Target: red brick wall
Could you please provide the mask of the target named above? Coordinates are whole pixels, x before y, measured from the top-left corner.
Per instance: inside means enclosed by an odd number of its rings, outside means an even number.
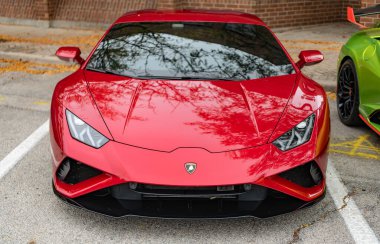
[[[133,10],[150,8],[167,9],[200,9],[233,10],[246,12],[256,14],[272,27],[280,27],[304,25],[332,22],[344,20],[346,17],[346,8],[348,5],[356,7],[360,6],[361,0],[0,0],[0,17],[27,19],[71,21],[75,21],[95,23],[110,23],[125,12]],[[362,0],[364,2],[372,2],[380,0]]]
[[[57,20],[80,21],[99,23],[111,23],[124,13],[128,11],[136,10],[141,9],[150,9],[158,7],[156,1],[152,0],[78,0],[54,0],[54,9],[52,15],[52,19]]]
[[[6,17],[20,19],[48,20],[51,18],[51,13],[53,6],[52,2],[60,0],[0,0],[0,17]]]
[[[333,22],[344,20],[346,17],[346,6],[360,7],[360,0],[162,0],[158,5],[159,8],[172,9],[225,9],[246,12],[255,14],[272,27],[280,27],[306,25]]]
[[[0,0],[0,6],[1,4],[0,11],[0,16],[3,17],[15,18],[26,19],[34,19],[35,17],[33,5],[34,5],[34,0]]]
[[[254,11],[255,5],[260,1],[254,0],[218,0],[220,1],[214,0],[206,0],[202,1],[196,0],[180,0],[181,4],[178,8],[183,9],[207,9],[218,10],[223,9],[239,11],[243,12],[252,13],[256,11]]]
[[[51,5],[51,1],[49,0],[35,0],[33,5],[34,11],[35,16],[34,17],[35,19],[44,20],[49,20],[50,18],[49,9],[49,5]]]
[[[155,1],[157,2],[157,8],[162,9],[174,9],[180,5],[180,0],[163,0],[159,1]]]
[[[371,27],[375,25],[375,24],[380,22],[380,15],[374,15],[372,16],[361,17],[360,19],[360,23],[364,24],[366,26]],[[363,8],[373,6],[377,4],[380,4],[380,0],[362,0],[362,6]]]
[[[258,2],[255,11],[261,18],[271,26],[281,27],[288,26],[306,25],[322,23],[334,22],[342,20],[342,11],[343,5],[341,1],[321,0],[317,1],[313,0],[295,1],[297,0],[269,0],[267,1],[263,0]]]

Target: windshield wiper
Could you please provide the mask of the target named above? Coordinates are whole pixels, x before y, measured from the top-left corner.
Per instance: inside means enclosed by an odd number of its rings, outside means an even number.
[[[221,78],[205,77],[201,77],[183,76],[178,77],[168,76],[137,76],[134,78],[145,79],[155,79],[172,80],[211,80],[228,81],[240,81],[236,79],[225,78]]]
[[[221,78],[200,77],[184,76],[177,77],[169,76],[157,76],[151,75],[153,76],[148,75],[150,76],[129,76],[127,77],[131,77],[141,79],[150,79],[169,80],[209,80],[228,81],[239,81],[239,79]],[[108,74],[123,76],[127,76],[128,75],[125,75],[108,70],[105,70],[93,68],[86,68],[86,70]]]
[[[126,75],[122,75],[122,74],[107,70],[103,70],[94,68],[86,68],[86,70],[97,72],[108,74],[123,76],[124,76]]]

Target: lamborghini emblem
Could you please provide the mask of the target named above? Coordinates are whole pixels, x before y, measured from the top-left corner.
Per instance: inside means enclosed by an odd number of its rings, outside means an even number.
[[[187,162],[186,164],[185,162],[185,167],[186,171],[190,174],[194,173],[197,167],[196,163],[191,162]]]

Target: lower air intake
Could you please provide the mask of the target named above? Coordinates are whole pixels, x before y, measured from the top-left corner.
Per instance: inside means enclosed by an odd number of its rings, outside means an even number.
[[[380,125],[380,111],[377,111],[370,116],[370,121],[372,122]]]
[[[61,164],[58,169],[56,175],[58,179],[68,184],[76,184],[80,182],[91,178],[101,174],[102,172],[96,169],[70,158],[66,158]]]
[[[323,177],[322,173],[319,167],[315,161],[311,161],[311,162],[305,164],[291,169],[287,171],[280,173],[279,176],[288,180],[303,187],[312,187],[319,184],[321,181]]]

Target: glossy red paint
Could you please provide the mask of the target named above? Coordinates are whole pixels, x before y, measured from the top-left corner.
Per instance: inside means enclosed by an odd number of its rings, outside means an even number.
[[[171,11],[165,10],[139,10],[137,11],[129,12],[125,14],[116,20],[114,24],[118,23],[133,22],[173,22],[177,21],[196,22],[211,22],[234,23],[238,23],[260,25],[265,25],[265,23],[259,18],[257,16],[245,13],[231,11],[203,10],[175,10]]]
[[[303,68],[305,66],[313,65],[321,62],[324,60],[324,56],[323,55],[320,51],[316,50],[303,50],[305,51],[301,51],[299,55],[299,61],[296,63],[299,69]]]
[[[323,193],[324,183],[314,189],[312,193],[310,189],[303,189],[305,194],[301,194],[303,188],[298,186],[294,189],[294,184],[289,181],[287,187],[283,186],[284,181],[277,182],[279,178],[272,177],[286,170],[315,159],[321,168],[325,170],[327,162],[326,151],[328,141],[323,146],[324,150],[316,154],[316,147],[320,126],[316,126],[310,142],[286,152],[282,152],[270,143],[266,143],[233,150],[227,145],[223,145],[223,141],[212,141],[211,146],[197,147],[190,147],[172,146],[168,152],[160,151],[162,145],[179,145],[180,138],[171,137],[165,138],[163,134],[157,134],[151,131],[140,131],[140,135],[152,148],[148,150],[146,145],[128,145],[111,137],[99,113],[95,112],[95,106],[87,96],[80,96],[75,93],[79,91],[85,95],[88,90],[78,89],[84,84],[76,83],[75,89],[71,87],[65,87],[66,93],[59,93],[64,102],[54,102],[52,112],[52,132],[51,142],[54,154],[54,172],[62,160],[67,156],[92,166],[126,182],[134,181],[149,184],[157,184],[183,186],[196,185],[200,186],[251,183],[258,184],[281,191],[304,200],[311,200]],[[269,118],[267,130],[272,129],[270,142],[297,124],[312,113],[317,113],[316,125],[322,125],[319,119],[330,120],[326,117],[327,101],[322,88],[314,82],[298,74],[294,90],[292,88],[291,99],[275,130],[272,126],[271,120],[277,121],[279,117],[271,118],[271,114],[264,115]],[[91,148],[71,138],[64,112],[66,108],[79,116],[112,140],[99,149]],[[95,188],[91,187],[94,181],[82,182],[79,186],[83,186],[86,190],[81,190],[71,185],[57,184],[57,190],[67,197],[76,197],[98,188],[120,183],[120,181],[100,179]],[[126,111],[122,115],[111,113],[102,113],[106,123],[114,118],[114,124],[108,123],[111,130],[119,127],[123,128],[129,109],[127,105]],[[184,169],[183,164],[189,161],[197,162],[197,172],[190,176]],[[224,147],[224,151],[210,153],[210,149],[213,144]],[[230,124],[230,114],[222,113],[221,119],[223,123]],[[252,120],[248,119],[240,122],[242,127],[252,128]],[[161,129],[170,134],[170,128],[164,125]],[[237,137],[232,145],[242,145]],[[121,85],[115,80],[112,85]],[[191,124],[181,126],[192,128]],[[114,102],[110,101],[109,106],[114,106]],[[92,115],[97,119],[91,122]],[[237,90],[239,95],[241,97],[241,90]],[[75,84],[67,81],[64,84]],[[149,102],[145,100],[145,105],[148,106]],[[158,135],[163,137],[157,140]],[[154,141],[149,138],[156,137]],[[152,140],[156,147],[152,146]],[[149,81],[155,83],[160,81]],[[202,81],[207,83],[211,81]]]
[[[239,82],[221,81],[140,80],[96,73],[91,71],[85,71],[85,75],[89,88],[104,119],[116,141],[130,145],[161,151],[169,152],[178,148],[199,147],[211,152],[218,152],[262,145],[267,143],[281,115],[293,89],[297,75],[293,75]],[[176,133],[167,133],[174,130]],[[273,86],[279,88],[274,90]]]
[[[50,135],[53,160],[53,183],[58,192],[67,198],[75,198],[100,189],[126,182],[134,182],[174,186],[213,186],[251,183],[264,186],[284,193],[305,201],[311,201],[319,197],[324,193],[330,129],[329,111],[326,94],[321,86],[304,75],[297,68],[295,74],[284,76],[237,82],[224,81],[142,80],[92,72],[84,70],[85,63],[80,69],[57,84],[52,100],[51,113]],[[175,12],[142,11],[126,14],[114,23],[133,21],[227,21],[265,25],[257,18],[247,14],[183,11]],[[65,112],[66,108],[108,138],[109,142],[99,149],[92,148],[72,138],[67,125]],[[271,143],[313,113],[317,116],[310,141],[293,149],[283,152]],[[65,184],[57,179],[56,170],[65,157],[73,158],[105,173],[73,185]],[[317,163],[323,174],[323,180],[319,185],[309,188],[301,187],[277,175],[282,172],[306,163],[313,160]],[[187,162],[197,162],[197,170],[192,174],[188,174],[183,166]]]
[[[73,198],[98,190],[102,189],[109,186],[120,184],[125,182],[125,181],[117,177],[107,174],[103,174],[96,176],[85,181],[72,185],[67,184],[54,178],[53,181],[58,191],[64,193],[64,195],[68,197]]]
[[[64,61],[75,61],[79,64],[80,64],[84,63],[84,59],[80,56],[81,54],[81,52],[79,48],[77,47],[60,47],[56,52],[56,54],[55,55]]]
[[[137,182],[149,184],[155,184],[179,186],[206,186],[250,183],[257,184],[281,191],[309,202],[323,193],[324,183],[312,189],[302,188],[290,182],[282,181],[278,182],[279,178],[273,177],[283,171],[309,161],[315,158],[322,169],[326,166],[327,162],[326,151],[317,158],[314,151],[317,131],[315,131],[310,142],[287,152],[281,152],[271,144],[245,149],[215,153],[211,153],[201,148],[181,148],[169,153],[135,147],[112,141],[109,142],[100,149],[93,149],[75,140],[72,140],[64,119],[64,147],[67,153],[63,152],[57,153],[58,157],[54,159],[54,172],[62,160],[67,156],[97,168],[112,176],[106,180],[102,177],[90,179],[75,185],[68,185],[58,181],[54,175],[54,182],[59,182],[56,189],[64,195],[71,198],[102,188],[124,182]],[[184,169],[184,163],[189,161],[197,162],[197,171],[190,175]],[[57,151],[56,143],[52,139],[53,148]]]

